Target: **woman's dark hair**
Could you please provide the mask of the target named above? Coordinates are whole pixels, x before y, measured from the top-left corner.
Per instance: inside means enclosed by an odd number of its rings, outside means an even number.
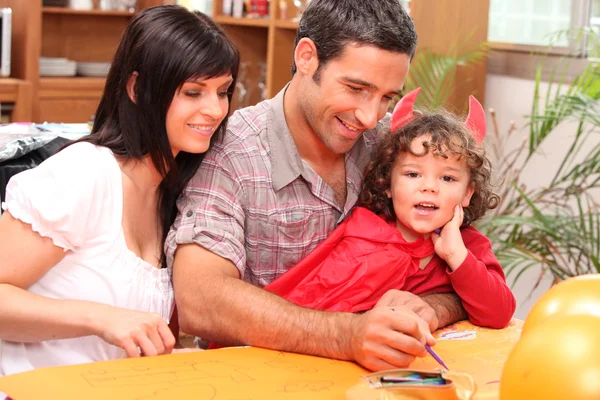
[[[374,46],[381,49],[405,54],[412,58],[415,52],[417,44],[417,34],[412,20],[398,0],[312,0],[302,15],[296,35],[295,46],[303,38],[310,38],[316,46],[319,65],[314,77],[315,81],[319,82],[320,73],[322,69],[330,60],[341,56],[346,46],[350,44]],[[296,72],[295,62],[292,67],[292,75]]]
[[[230,104],[239,67],[239,52],[224,32],[211,18],[199,12],[193,13],[180,6],[167,5],[148,8],[141,11],[129,23],[114,56],[101,100],[96,112],[92,133],[80,140],[111,149],[115,156],[125,159],[141,159],[148,155],[163,178],[159,188],[158,212],[160,216],[163,243],[177,212],[175,202],[185,186],[197,170],[203,158],[203,154],[193,154],[180,151],[174,159],[166,129],[166,115],[176,92],[187,80],[206,79],[231,74],[234,80],[228,95]],[[127,89],[128,82],[133,73],[137,74],[133,91],[135,102],[130,99]],[[227,117],[216,130],[215,135],[222,135],[225,129]],[[160,263],[165,266],[164,253]]]
[[[386,136],[379,148],[375,158],[366,169],[363,187],[359,201],[360,205],[390,220],[396,219],[392,201],[385,192],[390,189],[392,172],[399,154],[410,153],[416,156],[424,156],[431,152],[436,156],[447,158],[451,156],[458,156],[465,159],[470,172],[470,179],[474,186],[474,192],[471,198],[469,206],[464,209],[464,215],[463,226],[467,226],[483,216],[488,209],[496,208],[499,203],[499,196],[492,191],[491,178],[491,163],[487,157],[484,145],[478,145],[465,123],[452,114],[442,111],[418,116],[398,130]],[[425,135],[431,137],[423,143],[425,150],[417,155],[410,146],[414,139]]]

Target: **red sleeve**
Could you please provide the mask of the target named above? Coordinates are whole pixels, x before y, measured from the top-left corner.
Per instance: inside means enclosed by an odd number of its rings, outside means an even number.
[[[447,270],[454,289],[461,299],[463,305],[469,316],[469,320],[476,325],[499,329],[505,327],[513,316],[516,306],[515,298],[507,284],[503,270],[501,266],[493,253],[489,239],[474,228],[471,227],[463,230],[463,239],[469,252],[464,262],[455,271]]]

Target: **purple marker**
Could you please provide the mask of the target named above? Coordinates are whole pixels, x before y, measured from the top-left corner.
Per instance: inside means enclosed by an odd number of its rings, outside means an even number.
[[[428,353],[442,366],[447,370],[449,370],[449,369],[444,362],[434,351],[428,344],[425,344],[425,347]]]
[[[425,347],[428,353],[442,366],[447,370],[449,370],[449,369],[444,362],[433,350],[428,344],[425,344]],[[393,308],[391,308],[391,311],[395,312],[396,310]]]

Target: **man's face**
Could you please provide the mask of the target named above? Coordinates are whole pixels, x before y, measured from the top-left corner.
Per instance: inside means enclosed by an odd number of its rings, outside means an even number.
[[[410,60],[408,55],[380,49],[373,46],[357,46],[349,43],[340,57],[331,60],[321,69],[318,81],[312,80],[307,81],[303,88],[300,105],[304,112],[306,120],[311,129],[328,150],[335,154],[343,154],[348,152],[364,132],[375,127],[377,122],[385,115],[392,99],[402,87],[408,74]]]

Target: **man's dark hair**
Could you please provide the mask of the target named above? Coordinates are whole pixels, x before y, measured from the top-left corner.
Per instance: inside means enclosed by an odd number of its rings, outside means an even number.
[[[341,56],[346,45],[350,44],[374,46],[381,49],[405,54],[412,58],[415,52],[417,43],[417,34],[412,20],[398,0],[312,0],[302,15],[297,32],[295,47],[302,38],[309,38],[315,43],[319,65],[314,77],[315,81],[319,81],[321,69],[332,59]],[[295,61],[292,67],[292,75],[296,72]]]

